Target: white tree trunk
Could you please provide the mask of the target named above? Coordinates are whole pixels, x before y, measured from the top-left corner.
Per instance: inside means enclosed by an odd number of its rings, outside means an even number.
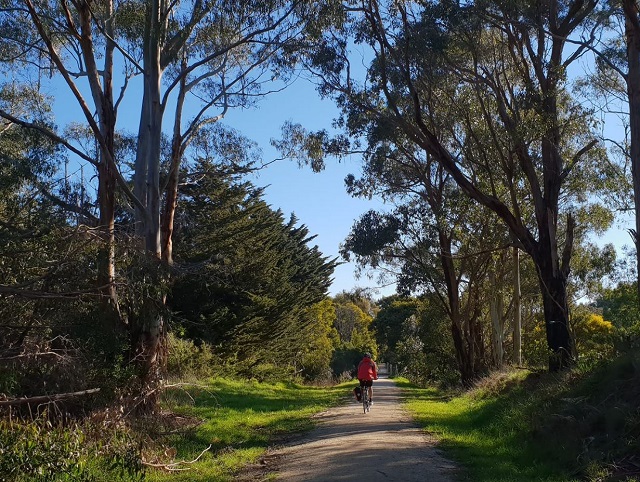
[[[497,368],[502,368],[504,355],[503,344],[503,326],[501,312],[501,307],[502,303],[501,299],[500,290],[496,280],[495,272],[492,270],[489,275],[492,292],[490,299],[490,312],[492,323],[492,339],[494,362],[494,366]]]
[[[522,366],[521,333],[521,296],[520,273],[519,262],[520,264],[519,249],[514,246],[513,249],[513,282],[514,294],[513,292],[514,301],[513,342],[513,361],[515,365],[519,367]]]

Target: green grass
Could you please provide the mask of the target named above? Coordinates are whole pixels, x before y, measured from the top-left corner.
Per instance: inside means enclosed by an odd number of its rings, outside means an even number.
[[[234,473],[245,465],[257,461],[269,445],[291,434],[307,430],[313,427],[312,415],[336,404],[348,394],[348,390],[343,386],[328,388],[310,387],[287,383],[273,384],[224,380],[217,379],[209,382],[205,387],[171,391],[164,395],[163,407],[190,420],[193,416],[203,422],[195,428],[165,437],[163,444],[176,448],[175,460],[193,461],[206,447],[212,446],[196,463],[189,466],[189,470],[182,472],[168,472],[156,470],[147,473],[147,480],[156,482],[169,481],[206,482],[232,480]]]
[[[468,480],[479,481],[567,481],[572,479],[566,474],[555,475],[546,458],[527,449],[528,441],[524,433],[530,432],[527,421],[518,408],[499,398],[476,399],[469,394],[451,398],[444,397],[436,391],[411,388],[407,406],[415,415],[417,422],[435,435],[440,441],[440,447],[452,458],[460,463],[468,476]],[[527,401],[521,400],[520,409],[526,410]]]
[[[259,460],[268,447],[313,427],[313,415],[339,403],[350,395],[351,384],[320,388],[287,383],[266,383],[214,379],[165,391],[161,399],[162,412],[157,415],[131,419],[126,426],[107,422],[108,417],[66,427],[53,426],[44,418],[28,423],[0,420],[0,481],[32,482],[89,480],[93,482],[131,482],[141,480],[156,482],[220,482],[234,480],[234,475],[245,466]],[[146,464],[153,464],[159,467],[141,466],[140,454]],[[171,463],[174,470],[166,470]]]
[[[478,482],[525,482],[538,481],[553,482],[621,480],[635,480],[629,477],[615,478],[623,472],[618,462],[640,452],[637,434],[640,429],[639,397],[640,365],[634,360],[623,359],[605,368],[588,373],[576,370],[558,375],[534,373],[522,370],[494,375],[473,390],[462,394],[446,394],[434,389],[420,389],[401,379],[396,381],[404,390],[407,408],[414,414],[417,422],[440,440],[440,446],[450,458],[460,464],[467,480]]]

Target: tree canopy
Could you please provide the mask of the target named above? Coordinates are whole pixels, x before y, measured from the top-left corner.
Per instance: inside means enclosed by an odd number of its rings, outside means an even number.
[[[573,2],[540,10],[535,3],[517,6],[488,2],[455,5],[445,3],[410,5],[376,1],[356,3],[350,9],[345,23],[327,33],[308,56],[309,69],[318,75],[321,92],[334,98],[344,113],[337,124],[365,148],[365,161],[382,181],[385,164],[405,165],[398,153],[405,159],[426,157],[444,169],[465,195],[495,213],[518,245],[530,256],[536,266],[545,313],[547,339],[554,356],[549,360],[552,369],[569,365],[573,357],[566,289],[575,237],[576,219],[595,208],[592,194],[608,188],[605,182],[608,163],[593,126],[597,119],[572,96],[567,71],[589,47],[586,43],[569,49],[569,43],[591,27],[598,12],[596,2]],[[305,145],[322,149],[308,160],[326,153],[344,152],[345,147],[318,133],[311,136],[316,142]],[[361,77],[350,49],[361,44],[367,68]],[[428,165],[421,161],[408,179],[420,183],[420,172],[429,174]],[[402,172],[402,168],[389,169],[390,174]],[[346,149],[359,149],[357,144]]]

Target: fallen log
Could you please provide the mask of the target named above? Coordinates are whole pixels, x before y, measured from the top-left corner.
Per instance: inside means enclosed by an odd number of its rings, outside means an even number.
[[[32,397],[28,397],[9,400],[0,400],[0,406],[11,406],[27,404],[36,404],[54,402],[96,393],[100,391],[100,388],[95,388],[82,391],[73,392],[40,396]]]

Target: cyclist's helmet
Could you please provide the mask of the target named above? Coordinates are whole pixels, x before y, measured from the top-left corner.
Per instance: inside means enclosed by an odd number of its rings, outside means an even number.
[[[372,358],[372,357],[371,353],[367,352],[365,354],[364,352],[364,357],[368,358]]]

